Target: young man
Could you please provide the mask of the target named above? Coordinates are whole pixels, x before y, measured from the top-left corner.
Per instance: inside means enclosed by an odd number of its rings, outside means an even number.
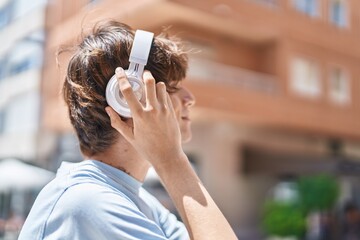
[[[144,76],[146,102],[140,103],[136,98],[127,79],[123,69],[129,66],[129,56],[134,34],[130,27],[117,22],[109,22],[95,27],[92,33],[83,39],[69,63],[67,74],[63,87],[64,97],[69,109],[70,120],[77,134],[84,161],[74,164],[62,164],[58,171],[56,178],[41,191],[25,223],[20,235],[20,240],[39,239],[185,239],[236,239],[230,226],[192,169],[181,147],[181,142],[190,141],[191,135],[189,111],[194,102],[194,97],[188,90],[180,85],[186,74],[187,58],[178,43],[164,36],[158,36],[154,38]],[[152,196],[140,186],[150,166],[154,167],[171,197],[185,224],[181,223]],[[115,69],[120,89],[132,111],[132,118],[122,118],[106,103],[105,94],[106,86]]]

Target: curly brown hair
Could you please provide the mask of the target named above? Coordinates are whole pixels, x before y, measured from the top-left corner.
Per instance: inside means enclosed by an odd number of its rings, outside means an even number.
[[[69,62],[65,79],[63,86],[63,96],[68,108],[70,119],[79,140],[81,152],[87,156],[91,156],[95,154],[103,152],[114,143],[119,133],[111,127],[110,121],[105,111],[107,104],[105,96],[105,92],[107,84],[117,67],[121,67],[127,69],[129,65],[129,56],[134,36],[134,32],[128,25],[114,21],[106,21],[108,22],[98,23],[92,30],[92,32],[84,37],[79,45],[76,46],[75,51]],[[148,62],[145,68],[151,72],[157,82],[163,82],[166,84],[168,91],[174,91],[179,81],[185,78],[188,61],[186,52],[183,50],[181,44],[175,39],[170,38],[167,34],[160,34],[154,38],[149,57]]]

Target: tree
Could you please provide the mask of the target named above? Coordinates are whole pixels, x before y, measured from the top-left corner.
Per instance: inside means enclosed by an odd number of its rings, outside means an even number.
[[[303,237],[306,231],[306,226],[305,217],[301,207],[299,205],[273,201],[267,201],[264,206],[263,225],[264,230],[268,235],[272,235],[282,237],[292,236],[297,237]]]
[[[300,200],[305,212],[307,213],[311,211],[323,211],[331,209],[335,204],[339,195],[339,187],[337,182],[335,178],[329,175],[321,175],[302,177],[298,180],[298,187]]]

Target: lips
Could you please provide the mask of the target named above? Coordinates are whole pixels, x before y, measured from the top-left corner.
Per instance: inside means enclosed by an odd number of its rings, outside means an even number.
[[[190,117],[190,113],[188,109],[183,109],[183,111],[181,111],[181,119],[185,121],[190,121],[191,120]]]
[[[190,121],[190,118],[187,116],[182,116],[181,119],[186,121]]]

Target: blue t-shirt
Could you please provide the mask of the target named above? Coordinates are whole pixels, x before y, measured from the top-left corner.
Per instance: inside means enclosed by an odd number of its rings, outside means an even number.
[[[143,188],[141,183],[124,172],[96,160],[86,160],[79,163],[63,163],[59,169],[56,178],[47,185],[39,194],[21,231],[19,240],[40,240],[63,239],[82,240],[91,239],[95,240],[112,239],[130,240],[137,239],[145,240],[174,239],[190,239],[184,225],[148,192]]]

